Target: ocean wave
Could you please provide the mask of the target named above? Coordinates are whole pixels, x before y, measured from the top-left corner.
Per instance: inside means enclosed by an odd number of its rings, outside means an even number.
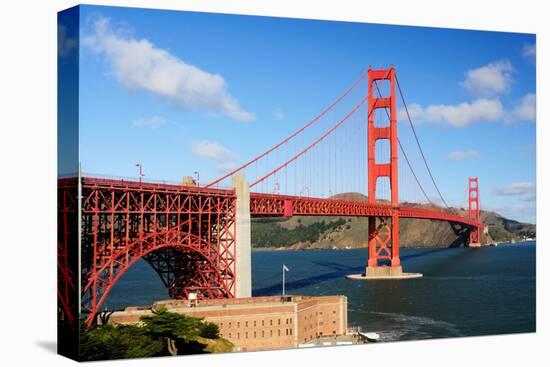
[[[444,335],[450,337],[459,337],[465,335],[452,323],[427,317],[417,316],[413,316],[397,313],[378,312],[372,311],[371,314],[377,315],[386,318],[389,322],[397,324],[395,328],[380,330],[371,330],[380,334],[380,341],[396,341],[401,340],[424,339],[431,338],[438,335]]]
[[[514,275],[492,274],[487,274],[485,275],[459,276],[445,275],[436,275],[432,276],[428,275],[424,275],[423,279],[434,280],[450,281],[457,280],[480,281],[484,281],[488,280],[501,282],[503,279],[520,280],[532,280],[537,278],[535,276],[525,275],[526,276],[518,275]]]

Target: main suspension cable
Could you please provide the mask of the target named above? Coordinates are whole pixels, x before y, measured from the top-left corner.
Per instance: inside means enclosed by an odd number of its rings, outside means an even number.
[[[404,106],[410,126],[413,132],[415,139],[420,151],[423,160],[432,182],[442,201],[447,208],[449,208],[438,187],[433,176],[428,164],[422,148],[417,135],[405,100],[397,75],[395,75],[396,80],[400,96]]]
[[[406,153],[399,139],[400,138],[397,138],[398,144],[408,166],[414,178],[425,197],[430,204],[433,204],[426,193],[417,176],[414,171]],[[381,98],[381,94],[377,81],[374,81],[377,91],[379,97]],[[391,118],[389,113],[387,109],[387,107],[383,108],[386,112],[389,121],[390,120],[391,122]]]
[[[295,137],[312,125],[331,110],[355,88],[368,74],[368,70],[364,70],[358,79],[341,95],[330,105],[326,108],[318,115],[292,134],[260,155],[223,176],[219,178],[205,186],[205,188],[211,187],[228,178],[232,176],[236,173],[244,169],[253,163],[259,160],[288,142]]]

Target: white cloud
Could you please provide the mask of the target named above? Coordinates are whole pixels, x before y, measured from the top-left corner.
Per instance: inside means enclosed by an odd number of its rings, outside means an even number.
[[[222,163],[218,163],[216,167],[218,171],[224,174],[232,171],[238,167],[236,162],[220,162]]]
[[[192,151],[196,156],[214,161],[216,165],[217,170],[223,173],[229,172],[237,167],[236,162],[239,158],[239,155],[220,144],[206,140],[200,141],[192,144]]]
[[[482,97],[492,97],[508,90],[512,81],[512,73],[514,70],[512,64],[507,60],[504,60],[493,63],[474,69],[468,70],[466,73],[466,79],[460,84],[466,89],[475,96]]]
[[[408,108],[410,116],[414,123],[428,123],[461,128],[466,127],[474,123],[502,121],[506,123],[511,123],[527,121],[534,122],[536,115],[536,98],[535,94],[530,93],[521,98],[516,104],[512,110],[505,109],[498,98],[488,99],[479,99],[469,102],[465,102],[455,105],[440,104],[424,107],[418,104],[411,104]],[[402,121],[406,121],[407,117],[406,112],[403,108],[398,111],[398,120]]]
[[[283,111],[281,109],[277,109],[277,111],[275,113],[275,117],[277,120],[281,120],[284,119],[285,115]]]
[[[202,158],[207,158],[212,159],[218,161],[223,161],[228,159],[235,159],[237,156],[237,154],[228,149],[219,143],[211,142],[207,140],[203,140],[198,142],[193,143],[192,147],[193,153]]]
[[[504,114],[504,109],[499,99],[478,99],[471,102],[466,102],[455,105],[447,105],[443,104],[435,105],[431,105],[424,107],[418,104],[410,104],[409,111],[412,121],[424,122],[445,125],[449,125],[453,127],[465,127],[475,122],[496,121],[502,118]],[[404,110],[400,110],[398,116],[399,120],[407,118]]]
[[[161,126],[168,123],[168,120],[160,116],[155,116],[144,118],[140,118],[133,121],[132,122],[132,126],[135,127],[147,127],[153,129],[157,129]]]
[[[536,119],[536,94],[529,93],[522,98],[515,106],[513,110],[507,115],[505,121],[509,123],[520,121],[527,121],[534,122]]]
[[[525,44],[523,48],[523,56],[532,60],[535,61],[536,57],[536,44],[534,43],[532,44]]]
[[[468,150],[466,151],[456,151],[449,153],[448,158],[451,160],[455,160],[455,161],[467,159],[472,159],[476,158],[480,155],[477,151],[473,150]]]
[[[494,189],[494,194],[502,196],[517,196],[521,197],[525,201],[534,201],[536,197],[536,186],[534,182],[515,182],[510,185]]]
[[[58,55],[61,57],[66,57],[70,55],[75,56],[71,54],[78,50],[78,40],[73,36],[68,34],[68,30],[66,24],[59,24],[58,29]]]
[[[493,210],[502,215],[506,218],[528,223],[535,223],[536,219],[536,208],[530,203],[517,203],[513,204],[499,205],[488,209]]]
[[[223,77],[217,74],[212,74],[186,62],[167,51],[157,47],[146,39],[135,39],[110,28],[109,18],[100,18],[95,21],[92,33],[83,38],[83,44],[96,53],[104,55],[109,63],[118,82],[129,90],[144,90],[160,96],[187,109],[198,109],[223,114],[233,119],[244,121],[250,121],[255,119],[255,114],[246,111],[241,108],[238,101],[227,92],[227,84]]]

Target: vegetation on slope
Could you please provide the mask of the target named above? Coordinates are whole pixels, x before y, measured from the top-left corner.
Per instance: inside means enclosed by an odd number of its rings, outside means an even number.
[[[494,241],[500,242],[503,241],[519,240],[524,237],[532,238],[536,237],[536,226],[533,224],[523,223],[503,217],[497,213],[493,212],[482,212],[482,220],[486,226],[487,224],[490,238]]]
[[[288,228],[280,225],[278,222],[268,221],[261,222],[255,221],[251,230],[252,242],[255,247],[287,247],[297,243],[315,242],[320,238],[322,234],[333,231],[346,223],[345,219],[341,218],[331,221],[320,220],[308,225],[303,225],[299,217],[297,220],[298,225],[293,228]]]
[[[209,353],[233,351],[233,344],[225,339],[220,338],[218,326],[213,323],[207,322],[200,318],[189,317],[182,314],[168,312],[164,309],[153,310],[153,315],[141,317],[142,325],[99,325],[87,330],[85,326],[81,327],[80,345],[80,358],[84,361],[102,360],[128,358],[138,358],[160,356]]]

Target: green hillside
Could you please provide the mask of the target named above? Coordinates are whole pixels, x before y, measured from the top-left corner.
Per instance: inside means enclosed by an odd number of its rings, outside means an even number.
[[[252,224],[252,246],[256,248],[320,249],[335,248],[354,248],[367,247],[368,231],[368,219],[356,217],[335,217],[329,216],[307,217],[295,216],[287,219],[269,219],[265,218],[253,219]],[[468,232],[462,227],[445,222],[438,221],[402,218],[400,222],[400,231],[401,247],[457,247],[466,245]],[[497,213],[482,211],[482,222],[488,226],[488,235],[483,235],[483,241],[487,242],[520,240],[524,237],[536,237],[536,225],[517,222],[503,217]],[[337,198],[364,202],[367,198],[359,193],[339,194]],[[452,207],[451,212],[464,215],[466,211]],[[402,205],[428,207],[428,205],[405,203]]]

